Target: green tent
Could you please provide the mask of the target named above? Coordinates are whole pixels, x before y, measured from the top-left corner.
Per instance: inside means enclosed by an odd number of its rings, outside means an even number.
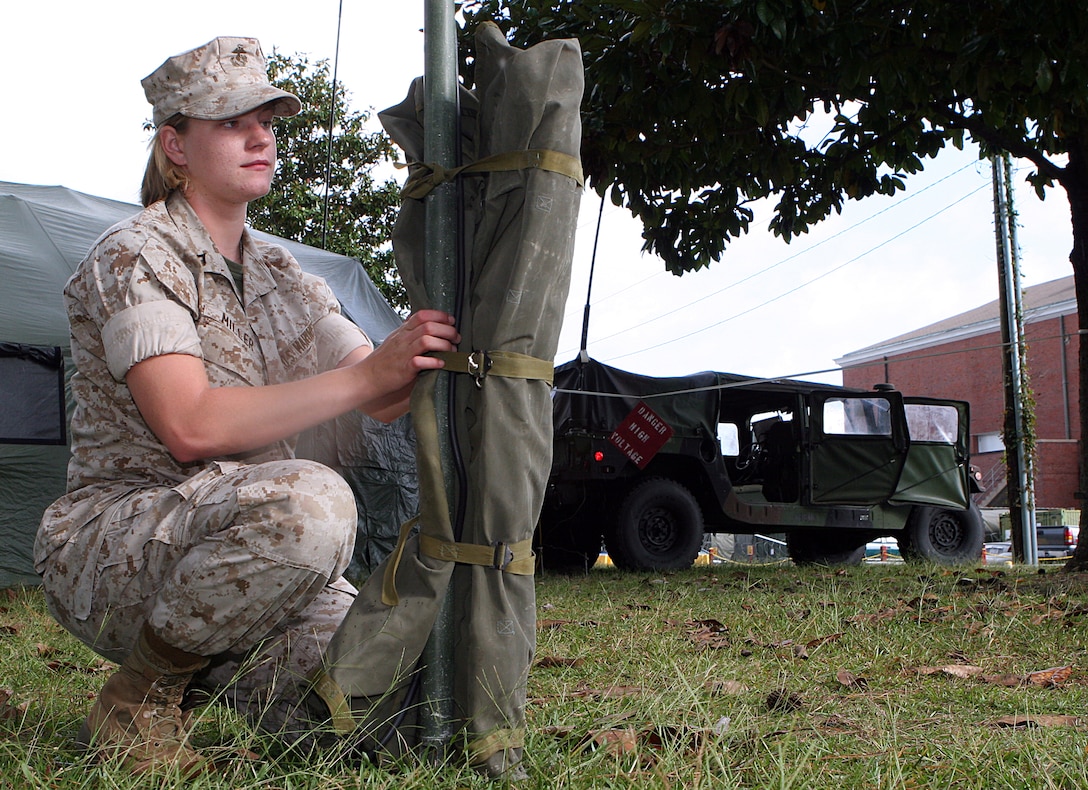
[[[62,293],[65,282],[96,239],[112,225],[140,211],[137,205],[86,195],[60,186],[40,186],[0,182],[0,397],[0,543],[0,588],[39,583],[32,561],[33,541],[41,515],[47,505],[64,492],[68,451],[60,430],[70,406],[65,400],[61,376],[70,374],[69,333]],[[352,575],[359,580],[375,567],[394,546],[399,525],[416,511],[414,437],[407,418],[386,426],[360,415],[347,415],[302,439],[299,452],[337,467],[356,491],[360,506],[360,528]],[[338,297],[345,313],[378,342],[401,322],[356,260],[258,232],[255,236],[287,246],[304,270],[324,277]]]

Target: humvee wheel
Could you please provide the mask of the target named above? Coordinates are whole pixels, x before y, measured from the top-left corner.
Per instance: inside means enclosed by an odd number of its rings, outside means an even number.
[[[787,533],[786,539],[789,556],[796,565],[820,565],[824,566],[843,565],[857,565],[862,561],[869,535],[853,530],[824,529],[800,532]]]
[[[625,570],[663,570],[688,568],[693,564],[703,541],[703,517],[697,502],[689,490],[675,481],[663,478],[650,478],[631,490],[621,504],[616,517],[605,534],[605,545],[615,567]]]
[[[901,555],[907,560],[932,562],[945,565],[969,564],[978,561],[981,557],[985,529],[981,513],[973,502],[966,511],[961,511],[932,507],[915,507],[902,534],[898,536]]]

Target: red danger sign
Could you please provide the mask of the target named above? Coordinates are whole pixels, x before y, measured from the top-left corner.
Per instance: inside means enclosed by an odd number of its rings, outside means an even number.
[[[610,437],[609,441],[641,469],[645,467],[653,457],[673,434],[673,429],[667,424],[644,403],[640,401],[636,406],[613,432]]]

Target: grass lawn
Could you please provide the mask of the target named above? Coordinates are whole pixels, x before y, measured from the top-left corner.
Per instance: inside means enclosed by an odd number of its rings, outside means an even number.
[[[579,576],[544,575],[538,579],[538,651],[529,682],[527,777],[512,783],[515,787],[818,788],[1088,788],[1088,653],[1083,642],[1088,619],[1088,576],[986,566],[959,570],[909,565],[868,565],[830,570],[783,565],[714,565],[668,574],[626,574],[604,567]],[[16,788],[183,787],[212,788],[468,788],[495,785],[458,764],[438,768],[424,764],[377,767],[279,754],[229,712],[214,706],[202,711],[195,743],[225,755],[220,773],[185,782],[168,777],[136,778],[77,757],[69,745],[97,690],[112,669],[51,621],[37,590],[0,592],[0,786]],[[234,756],[241,748],[254,751],[259,760]]]

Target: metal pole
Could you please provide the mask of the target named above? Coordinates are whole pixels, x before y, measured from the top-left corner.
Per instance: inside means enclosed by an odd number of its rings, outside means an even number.
[[[450,169],[456,165],[458,117],[456,39],[453,0],[425,0],[424,30],[425,38],[424,159]],[[423,705],[421,716],[423,745],[433,759],[441,761],[453,736],[452,693],[453,688],[451,590],[447,591],[423,654],[422,683]],[[426,286],[432,307],[456,314],[457,218],[456,191],[453,183],[438,186],[426,199],[425,221]],[[456,495],[453,451],[450,438],[449,399],[451,384],[449,374],[439,372],[434,396],[441,458],[448,500],[453,508]]]
[[[1019,427],[1020,451],[1023,455],[1021,470],[1023,485],[1021,504],[1022,521],[1033,526],[1024,529],[1025,552],[1031,564],[1037,564],[1038,556],[1035,501],[1034,496],[1034,461],[1025,444],[1029,441],[1034,444],[1033,426],[1028,423],[1023,406],[1028,379],[1021,279],[1016,214],[1014,203],[1011,155],[1006,151],[1002,157],[1004,177],[1006,215],[1012,277],[1012,293],[1015,310],[1013,323],[1017,342],[1017,389],[1020,405],[1020,420]]]
[[[996,238],[1002,311],[1001,323],[1005,353],[1006,388],[1006,409],[1011,412],[1011,418],[1005,421],[1006,446],[1010,515],[1016,510],[1021,532],[1022,562],[1034,566],[1038,562],[1033,508],[1030,503],[1030,484],[1027,453],[1025,449],[1022,395],[1023,381],[1021,366],[1022,316],[1019,310],[1018,279],[1012,254],[1009,231],[1011,224],[1007,201],[1005,157],[993,157],[992,169]],[[1009,456],[1009,444],[1014,452]]]

